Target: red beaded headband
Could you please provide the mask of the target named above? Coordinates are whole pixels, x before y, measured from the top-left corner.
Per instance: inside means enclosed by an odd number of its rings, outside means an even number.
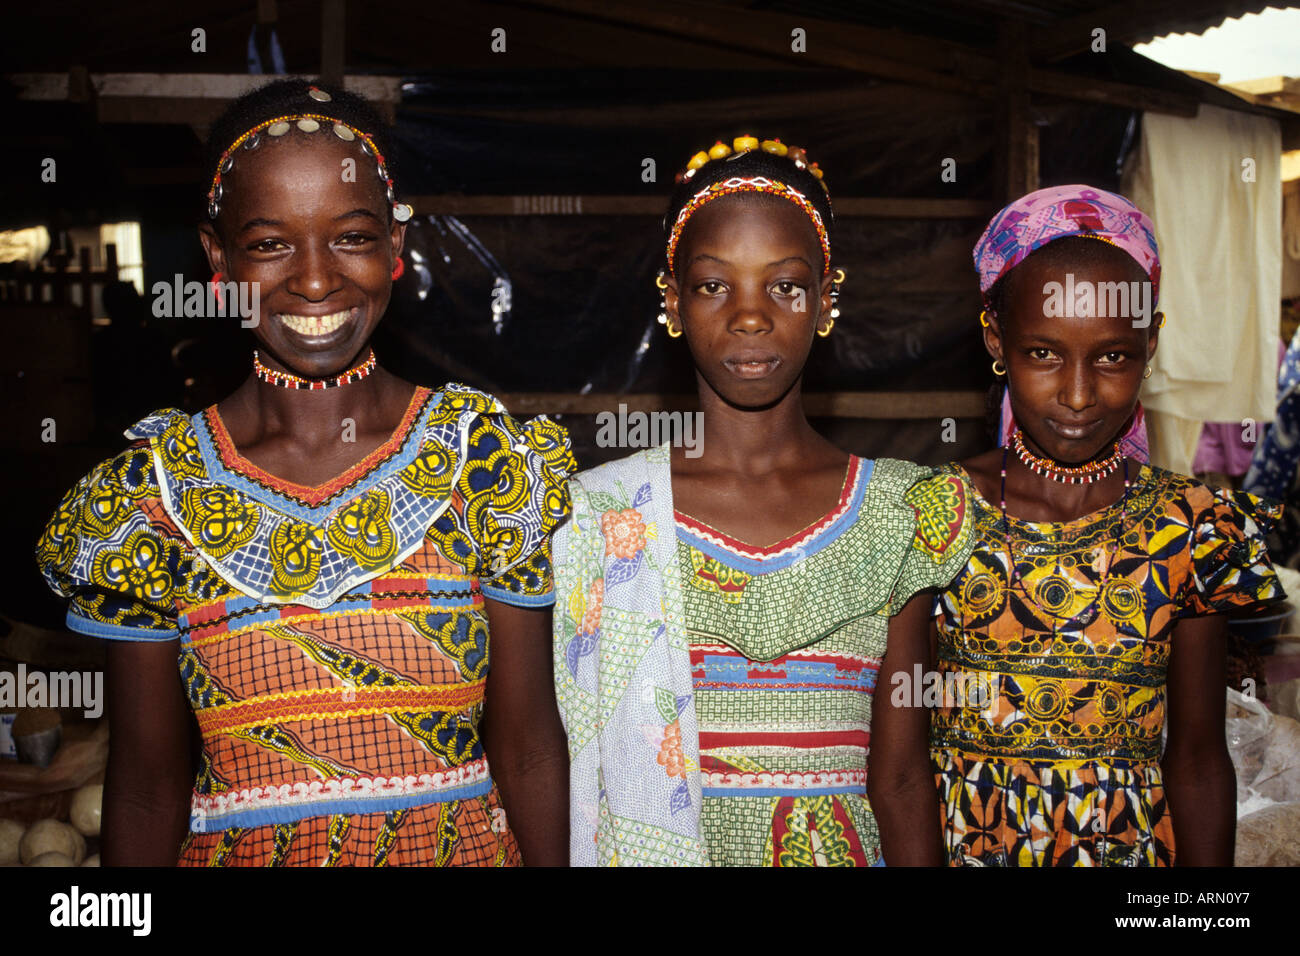
[[[674,271],[675,250],[687,220],[703,206],[717,198],[744,192],[761,192],[778,196],[794,203],[808,215],[817,231],[824,258],[824,275],[830,272],[830,250],[828,233],[820,213],[804,194],[787,184],[761,176],[748,177],[734,177],[714,183],[691,198],[680,211],[671,232],[667,248],[667,265],[670,273]],[[676,178],[678,182],[689,181],[700,169],[711,161],[736,156],[759,149],[778,156],[789,158],[798,169],[806,169],[828,194],[822,171],[816,163],[808,163],[805,151],[798,147],[788,147],[778,139],[760,140],[747,134],[736,138],[730,147],[718,140],[708,151],[701,151],[692,156],[686,167]]]
[[[823,275],[830,273],[830,247],[828,234],[821,215],[804,194],[786,184],[760,176],[750,177],[736,177],[716,182],[697,193],[682,207],[673,226],[667,246],[667,262],[669,273],[674,272],[674,261],[675,251],[686,222],[692,215],[709,202],[725,196],[748,192],[759,192],[777,196],[795,204],[809,216],[817,232],[824,259]]]
[[[261,146],[263,130],[271,137],[279,137],[288,134],[294,125],[303,133],[313,133],[322,128],[323,124],[331,124],[334,134],[345,142],[360,141],[362,151],[376,160],[377,173],[386,187],[386,195],[393,208],[393,218],[400,222],[407,222],[413,213],[410,205],[396,202],[393,180],[388,174],[384,158],[370,135],[334,117],[316,113],[294,113],[280,116],[264,121],[243,134],[226,149],[218,162],[208,195],[208,214],[211,219],[217,218],[223,193],[222,176],[233,168],[235,151],[242,146],[246,150],[253,150]],[[308,96],[318,102],[330,102],[331,95],[313,86],[309,88]]]

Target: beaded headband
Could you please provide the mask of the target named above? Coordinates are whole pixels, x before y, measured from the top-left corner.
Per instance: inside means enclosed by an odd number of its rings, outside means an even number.
[[[799,191],[783,183],[760,176],[750,177],[736,177],[717,182],[695,194],[683,207],[674,224],[667,246],[667,262],[669,271],[673,273],[675,251],[686,223],[691,216],[709,202],[726,196],[748,192],[759,192],[777,196],[791,201],[806,213],[812,221],[817,232],[824,259],[823,276],[830,272],[830,248],[828,235],[821,215],[808,199]]]
[[[339,139],[348,142],[359,141],[362,152],[376,160],[376,170],[381,181],[385,184],[387,200],[392,206],[392,217],[399,222],[407,222],[414,212],[408,204],[396,202],[393,180],[388,173],[383,155],[379,151],[370,135],[336,118],[318,113],[305,112],[278,116],[260,123],[237,138],[223,153],[219,161],[207,196],[209,218],[215,220],[218,216],[223,193],[222,176],[230,171],[234,164],[234,155],[238,149],[253,150],[261,146],[263,131],[270,137],[283,137],[295,126],[303,133],[314,133],[328,124]],[[308,97],[317,102],[328,102],[333,98],[328,93],[313,86],[308,89]]]
[[[666,259],[669,273],[674,272],[675,251],[685,226],[690,217],[709,202],[726,196],[749,192],[767,193],[792,202],[808,216],[816,229],[823,254],[823,275],[830,273],[830,246],[828,233],[822,216],[811,201],[801,192],[788,184],[763,176],[737,176],[715,182],[695,194],[681,209],[673,225],[667,245]],[[718,140],[708,151],[700,151],[691,157],[685,170],[677,175],[677,182],[687,182],[710,161],[736,157],[758,149],[778,156],[790,158],[797,169],[805,169],[814,176],[829,196],[822,172],[816,163],[808,164],[805,152],[797,147],[788,147],[778,139],[760,141],[755,137],[746,135],[734,139],[732,148]]]

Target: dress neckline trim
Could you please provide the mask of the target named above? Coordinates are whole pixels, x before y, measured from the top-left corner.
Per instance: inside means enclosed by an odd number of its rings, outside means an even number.
[[[403,416],[388,439],[362,459],[337,476],[317,486],[301,485],[276,476],[256,465],[239,453],[215,404],[200,413],[209,428],[218,465],[226,471],[252,480],[282,495],[314,507],[328,500],[363,478],[379,464],[393,456],[405,443],[431,392],[427,387],[416,386]]]
[[[673,510],[679,537],[703,551],[719,551],[731,556],[751,561],[780,562],[793,556],[807,555],[828,545],[851,524],[861,505],[874,462],[851,454],[838,501],[832,510],[802,530],[770,546],[757,546],[736,539],[682,512]]]
[[[1123,506],[1124,497],[1122,493],[1113,503],[1068,521],[1057,522],[1024,518],[1008,513],[1007,517],[1010,524],[1037,529],[1052,528],[1068,529],[1078,527],[1086,527],[1104,519],[1112,513],[1118,514]],[[978,506],[1001,517],[1001,508],[988,501],[980,491],[969,472],[959,463],[953,462],[951,468],[963,476],[970,489],[971,497]],[[1152,466],[1145,463],[1139,463],[1137,473],[1130,480],[1131,486],[1129,494],[1130,502],[1139,487],[1153,478]]]

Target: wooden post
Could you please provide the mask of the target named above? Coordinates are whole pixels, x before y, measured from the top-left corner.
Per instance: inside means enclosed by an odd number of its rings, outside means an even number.
[[[995,106],[997,141],[995,145],[997,182],[1001,202],[1006,203],[1038,188],[1039,145],[1037,128],[1030,117],[1029,102],[1029,70],[1024,23],[1005,19],[999,24],[998,49],[1001,66],[998,82],[999,95]]]
[[[345,0],[326,0],[322,3],[321,64],[320,74],[322,82],[338,86],[342,85],[345,71],[346,27],[346,7]]]
[[[93,279],[93,270],[91,258],[91,250],[89,246],[83,246],[78,251],[79,272],[78,283],[80,290],[80,307],[88,313],[92,313]]]
[[[47,284],[51,285],[51,303],[67,306],[71,304],[70,284],[67,280],[67,266],[72,256],[64,247],[55,254],[50,257],[54,265],[54,274],[47,283],[43,282],[38,287],[37,302],[43,302],[43,286]]]

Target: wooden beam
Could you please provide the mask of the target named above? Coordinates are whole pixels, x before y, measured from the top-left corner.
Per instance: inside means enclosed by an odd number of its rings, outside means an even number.
[[[594,195],[558,195],[472,196],[448,194],[414,196],[407,199],[419,215],[496,216],[578,215],[589,216],[639,216],[662,217],[667,200],[664,196]],[[976,199],[892,198],[888,197],[838,197],[833,201],[837,217],[908,219],[986,219],[997,208],[991,201]]]
[[[805,411],[811,417],[918,420],[923,419],[937,420],[947,417],[973,419],[983,418],[986,414],[986,393],[982,391],[924,391],[900,392],[858,392],[812,393],[805,394]]]
[[[924,55],[914,62],[897,56],[900,45],[931,51],[937,48],[922,38],[902,37],[893,45],[893,56],[881,54],[878,43],[856,46],[838,39],[851,29],[847,24],[796,14],[777,14],[698,3],[665,3],[630,5],[610,4],[600,0],[516,0],[512,5],[565,12],[580,18],[619,25],[663,35],[707,41],[715,46],[752,52],[810,68],[837,67],[915,85],[970,94],[983,82],[915,65],[917,61],[926,62]],[[793,51],[791,31],[798,26],[807,32],[807,52]]]
[[[657,3],[653,5],[614,5],[595,0],[515,0],[514,5],[547,9],[649,32],[698,40],[706,38],[717,44],[804,65],[833,66],[900,82],[983,98],[1001,97],[998,79],[1006,64],[983,50],[957,43],[792,14],[777,14],[705,4]],[[1180,116],[1195,116],[1198,100],[1194,96],[1031,68],[1026,81],[1029,92]],[[809,53],[796,55],[789,49],[790,29],[800,25],[808,31]],[[725,22],[726,30],[715,28]]]
[[[1230,84],[1219,84],[1226,87],[1256,95],[1273,94],[1289,94],[1300,95],[1300,78],[1283,76],[1275,76],[1234,82]]]
[[[1030,67],[1027,78],[1028,89],[1035,94],[1043,94],[1071,100],[1098,103],[1141,111],[1146,111],[1184,117],[1196,117],[1201,100],[1191,95],[1085,77],[1076,76]]]
[[[392,22],[400,22],[405,36],[455,37],[454,41],[424,44],[426,51],[403,65],[411,73],[466,69],[473,70],[570,69],[622,67],[661,70],[665,64],[707,64],[715,70],[744,72],[797,69],[796,65],[742,50],[720,48],[706,31],[692,37],[659,35],[648,39],[645,32],[614,23],[570,17],[537,3],[431,3],[426,0],[384,0],[385,18],[360,18],[354,21],[351,46],[382,62],[393,56]],[[497,26],[507,30],[507,56],[489,54],[489,31]]]
[[[834,201],[834,210],[837,217],[922,219],[960,219],[964,218],[983,219],[992,215],[997,208],[992,202],[980,199],[900,198],[872,197],[868,198],[836,197]]]
[[[854,392],[804,393],[804,410],[811,417],[905,420],[956,418],[983,418],[986,412],[984,391],[894,391],[890,392]],[[621,405],[627,412],[692,411],[698,410],[698,395],[690,393],[590,393],[581,395],[569,393],[504,393],[497,396],[513,415],[528,416],[541,414],[591,416],[607,412],[618,414]]]
[[[94,73],[90,77],[97,96],[102,98],[149,97],[157,99],[176,98],[206,98],[232,100],[278,77],[265,75],[204,73]],[[68,77],[67,73],[14,73],[7,77],[18,89],[17,98],[31,100],[65,100],[69,98]],[[344,82],[345,87],[373,101],[389,104],[400,102],[402,78],[397,76],[347,76]],[[287,74],[308,79],[310,74]]]
[[[817,58],[828,48],[880,58],[887,68],[924,64],[928,73],[980,81],[991,86],[997,73],[997,64],[987,51],[965,44],[936,37],[795,13],[773,12],[753,8],[752,0],[735,3],[667,2],[661,0],[653,5],[658,11],[669,10],[681,17],[693,19],[695,38],[711,38],[719,32],[718,24],[726,24],[728,30],[739,18],[765,33],[779,35],[788,41],[791,28],[799,25],[807,30],[810,46],[806,56]],[[626,5],[617,22],[642,30],[657,31],[656,21],[644,16],[646,5]],[[533,0],[529,5],[574,13],[611,5],[569,0]]]
[[[193,124],[206,115],[208,123],[231,101],[277,77],[265,75],[229,74],[127,73],[103,73],[89,75],[100,122],[133,122]],[[394,120],[396,104],[400,102],[402,79],[396,76],[346,76],[343,81],[344,87],[369,99],[390,123]],[[68,73],[21,73],[8,75],[20,100],[68,101],[72,92]],[[312,78],[303,73],[300,78]]]

